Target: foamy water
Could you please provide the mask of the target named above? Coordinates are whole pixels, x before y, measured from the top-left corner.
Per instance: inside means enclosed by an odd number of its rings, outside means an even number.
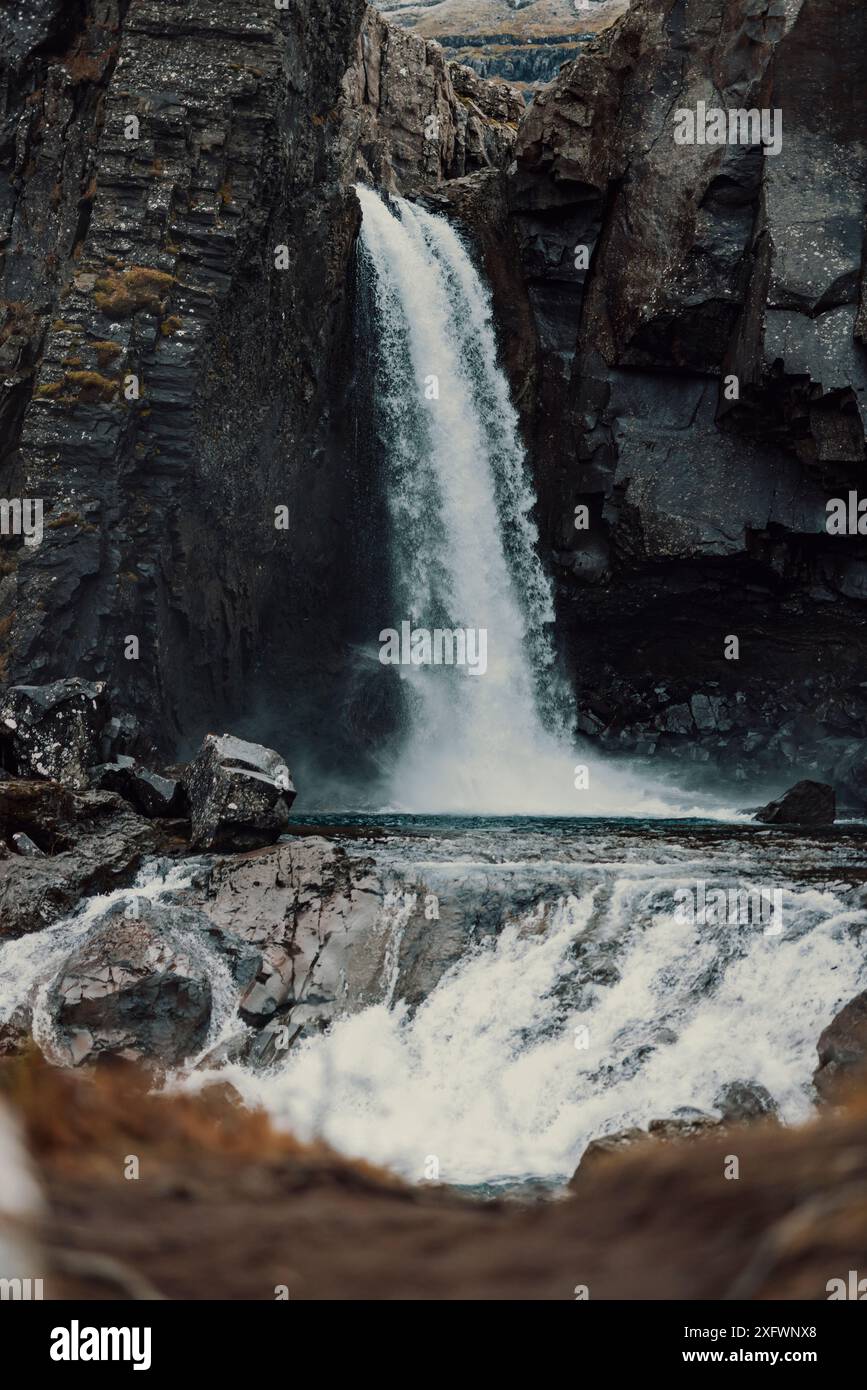
[[[534,1177],[554,1182],[569,1175],[591,1138],[693,1107],[710,1113],[723,1086],[734,1081],[755,1082],[767,1088],[788,1123],[809,1115],[818,1036],[837,1011],[867,983],[867,963],[859,937],[867,918],[849,889],[782,885],[784,932],[777,938],[753,924],[698,927],[677,921],[674,890],[699,879],[741,887],[762,883],[769,860],[747,866],[723,853],[693,859],[672,836],[672,858],[638,862],[505,859],[503,843],[490,836],[491,863],[448,857],[453,846],[441,845],[435,861],[414,860],[406,878],[448,898],[459,891],[471,915],[474,892],[483,904],[495,881],[508,898],[509,874],[521,901],[535,881],[540,900],[493,936],[475,942],[414,1013],[398,997],[395,963],[406,921],[392,911],[389,926],[395,941],[381,1002],[337,1021],[327,1034],[298,1044],[281,1064],[266,1074],[235,1065],[225,1072],[249,1104],[263,1107],[278,1123],[306,1138],[321,1135],[345,1153],[365,1156],[420,1182],[435,1158],[442,1181],[465,1184]]]

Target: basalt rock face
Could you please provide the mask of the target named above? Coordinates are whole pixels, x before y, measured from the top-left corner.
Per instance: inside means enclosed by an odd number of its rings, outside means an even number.
[[[534,447],[542,537],[556,571],[560,626],[576,676],[580,729],[609,749],[710,762],[745,780],[784,766],[835,780],[847,802],[863,804],[867,694],[862,684],[867,654],[867,556],[862,539],[827,534],[826,502],[860,483],[865,462],[864,213],[867,100],[860,75],[867,47],[867,11],[838,0],[749,0],[720,7],[716,0],[638,0],[628,15],[586,49],[535,102],[521,128],[507,192],[535,320],[542,376],[534,411],[524,417]],[[782,149],[775,155],[748,145],[676,144],[676,112],[709,108],[782,110]]]
[[[276,701],[275,722],[299,690],[315,703],[323,693],[306,682],[314,625],[321,670],[341,644],[357,581],[350,553],[334,575],[334,529],[309,518],[351,518],[357,484],[348,469],[323,466],[323,458],[342,458],[352,279],[347,273],[359,220],[356,200],[343,182],[338,137],[340,83],[353,54],[363,10],[362,0],[304,0],[280,11],[268,0],[238,6],[234,0],[82,0],[74,5],[21,0],[0,51],[0,419],[0,494],[44,500],[44,535],[40,545],[5,544],[0,560],[1,679],[41,684],[72,672],[102,681],[166,749],[184,737],[191,746],[220,716]],[[284,507],[285,526],[275,526],[276,507]]]

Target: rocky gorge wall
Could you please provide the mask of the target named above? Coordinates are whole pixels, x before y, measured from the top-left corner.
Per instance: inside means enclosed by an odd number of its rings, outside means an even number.
[[[306,522],[347,512],[352,479],[321,465],[322,452],[340,450],[342,380],[331,364],[346,344],[350,315],[346,265],[359,218],[352,194],[341,180],[330,128],[363,10],[358,0],[336,5],[314,0],[287,13],[262,0],[239,9],[228,0],[20,5],[21,19],[7,26],[3,58],[3,202],[2,494],[45,499],[43,544],[4,550],[1,598],[5,678],[41,682],[72,672],[98,677],[164,746],[249,706],[270,652],[277,654],[271,679],[302,668],[313,608],[326,649],[344,615],[324,527]],[[335,601],[324,613],[318,597],[326,577]],[[288,507],[288,529],[274,526],[277,505]],[[126,659],[128,636],[139,642],[139,659]]]
[[[541,94],[523,122],[505,193],[536,329],[538,386],[524,420],[534,453],[543,539],[557,573],[560,633],[569,643],[582,731],[605,747],[653,758],[679,756],[745,780],[786,768],[820,770],[860,805],[867,789],[863,741],[867,726],[864,540],[828,534],[826,503],[858,487],[864,468],[864,161],[867,118],[862,72],[867,43],[867,11],[840,0],[641,0]],[[782,149],[774,156],[747,145],[675,144],[675,111],[709,107],[782,110]],[[576,530],[576,507],[589,511],[589,526]]]

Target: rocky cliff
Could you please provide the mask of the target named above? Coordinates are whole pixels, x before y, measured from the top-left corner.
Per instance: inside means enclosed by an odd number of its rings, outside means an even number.
[[[347,379],[332,366],[345,352],[350,319],[346,268],[358,222],[354,198],[341,179],[334,134],[341,83],[356,42],[363,5],[314,0],[281,12],[266,0],[239,8],[228,0],[37,3],[26,0],[7,27],[3,51],[0,210],[2,221],[2,495],[45,499],[43,544],[4,551],[0,603],[7,678],[41,681],[72,671],[105,678],[122,703],[165,745],[243,707],[271,682],[303,667],[314,614],[326,651],[346,610],[337,600],[325,614],[316,596],[333,565],[332,541],[306,518],[339,518],[349,510],[350,477],[321,465],[322,452],[341,448],[341,394]],[[286,529],[275,524],[277,506],[285,507]]]
[[[347,180],[356,177],[392,192],[414,193],[485,168],[500,168],[513,147],[524,106],[519,94],[506,83],[483,82],[471,69],[447,62],[441,46],[389,25],[375,9],[366,8],[353,59],[342,86],[342,146],[346,155],[345,172]]]
[[[830,774],[857,800],[867,791],[862,741],[867,732],[865,551],[859,536],[828,535],[826,502],[859,486],[865,461],[863,246],[867,104],[859,75],[867,45],[867,12],[842,0],[753,0],[719,6],[718,0],[639,0],[630,14],[599,39],[538,98],[522,126],[507,193],[536,328],[541,383],[526,425],[534,441],[543,533],[558,574],[561,629],[570,641],[583,731],[607,746],[652,756],[681,754],[743,778],[785,763]],[[777,155],[749,145],[676,144],[675,113],[703,102],[710,108],[782,111],[782,149]]]

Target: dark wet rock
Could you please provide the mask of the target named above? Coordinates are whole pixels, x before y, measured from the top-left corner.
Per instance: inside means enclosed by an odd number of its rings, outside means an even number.
[[[706,1136],[725,1135],[734,1126],[762,1120],[775,1120],[778,1115],[777,1106],[769,1092],[760,1083],[735,1081],[724,1086],[713,1103],[722,1114],[719,1119],[693,1107],[681,1107],[671,1118],[651,1120],[646,1130],[634,1127],[595,1139],[588,1145],[570,1182],[570,1188],[584,1180],[589,1170],[595,1170],[599,1163],[641,1144],[671,1144]]]
[[[134,758],[120,754],[114,762],[102,764],[90,770],[91,785],[98,789],[115,791],[134,806],[141,814],[150,817],[170,818],[180,816],[185,808],[185,798],[178,778],[160,775],[138,764]]]
[[[867,1066],[867,992],[863,992],[848,1003],[821,1034],[817,1046],[819,1066],[814,1073],[813,1082],[821,1100],[832,1103],[843,1098],[852,1081],[862,1076]]]
[[[834,770],[846,748],[867,737],[865,571],[862,540],[827,535],[826,502],[863,484],[867,367],[858,336],[863,294],[864,167],[851,143],[851,130],[867,128],[867,99],[859,74],[867,41],[867,10],[834,0],[808,0],[721,8],[714,0],[636,0],[627,16],[592,43],[540,94],[521,125],[507,193],[535,323],[540,386],[519,402],[535,462],[541,536],[557,577],[558,631],[575,679],[582,731],[609,752],[681,761],[684,780],[695,763],[737,779],[780,777],[780,768],[834,782],[851,805],[867,806],[860,766],[840,780]],[[783,108],[783,151],[768,157],[747,146],[674,145],[674,114],[715,93],[721,107]],[[587,506],[589,527],[575,529],[575,507]],[[825,664],[815,658],[830,642],[840,658]],[[725,398],[728,377],[738,378],[738,398]],[[816,83],[828,94],[816,120]]]
[[[583,1177],[601,1161],[623,1153],[640,1143],[647,1141],[648,1136],[647,1131],[634,1127],[590,1141],[568,1186],[573,1186],[579,1178],[579,1174]]]
[[[213,1006],[216,952],[222,954],[238,985],[247,985],[258,970],[259,955],[236,939],[230,942],[203,914],[185,907],[156,905],[133,899],[127,907],[114,907],[95,923],[84,942],[64,961],[50,990],[49,1003],[63,1060],[74,1066],[110,1056],[130,1061],[142,1061],[168,1067],[179,1064],[202,1048],[206,1040]]]
[[[721,1113],[723,1124],[729,1124],[778,1117],[778,1106],[766,1088],[754,1081],[748,1082],[736,1081],[724,1086],[714,1100],[714,1105]]]
[[[755,812],[755,820],[773,824],[832,825],[836,817],[836,798],[833,788],[828,785],[808,780],[801,780],[781,797]]]
[[[155,751],[153,743],[144,735],[139,719],[128,713],[111,716],[106,725],[101,742],[100,755],[101,762],[105,763],[131,756],[146,758],[152,756]]]
[[[13,835],[25,833],[44,854],[33,859],[14,853],[0,860],[0,936],[18,936],[48,926],[65,916],[86,896],[122,887],[131,882],[145,858],[166,847],[155,824],[137,815],[118,795],[106,792],[73,792],[54,783],[13,780],[0,783],[0,842],[11,843]]]
[[[69,678],[43,686],[14,686],[6,690],[0,698],[0,742],[8,748],[13,767],[21,776],[51,779],[77,789],[84,789],[88,784],[87,766],[98,756],[101,734],[108,717],[108,706],[104,684]]]
[[[31,1034],[32,1022],[31,1011],[28,1006],[18,1006],[11,1015],[0,1023],[0,1057],[6,1057],[22,1055],[32,1046]]]
[[[310,612],[333,583],[334,553],[315,517],[351,515],[356,483],[351,469],[322,466],[323,459],[345,458],[345,404],[351,360],[352,257],[359,216],[354,195],[341,179],[339,87],[357,44],[363,0],[301,0],[288,12],[266,3],[240,9],[235,0],[193,0],[182,5],[83,0],[49,7],[53,19],[22,27],[1,54],[0,221],[9,255],[0,258],[0,300],[8,308],[0,336],[0,418],[2,495],[45,499],[45,532],[40,546],[16,548],[0,571],[0,631],[8,681],[40,685],[74,670],[107,682],[118,705],[164,750],[248,706],[264,669],[272,678],[278,725],[293,706],[292,686],[319,702],[331,680],[314,674],[323,649],[299,662]],[[343,652],[343,612],[322,622],[323,648]],[[275,505],[288,506],[292,529],[275,528]],[[121,387],[131,374],[140,382],[140,398],[128,399]],[[275,246],[288,247],[290,270],[275,269]],[[125,656],[128,633],[140,640],[140,660]],[[86,764],[107,760],[98,748]]]
[[[285,829],[289,810],[295,797],[295,789],[284,760],[273,750],[227,735],[207,735],[198,755],[184,772],[183,787],[190,807],[193,846],[198,849],[247,850],[273,843]]]

